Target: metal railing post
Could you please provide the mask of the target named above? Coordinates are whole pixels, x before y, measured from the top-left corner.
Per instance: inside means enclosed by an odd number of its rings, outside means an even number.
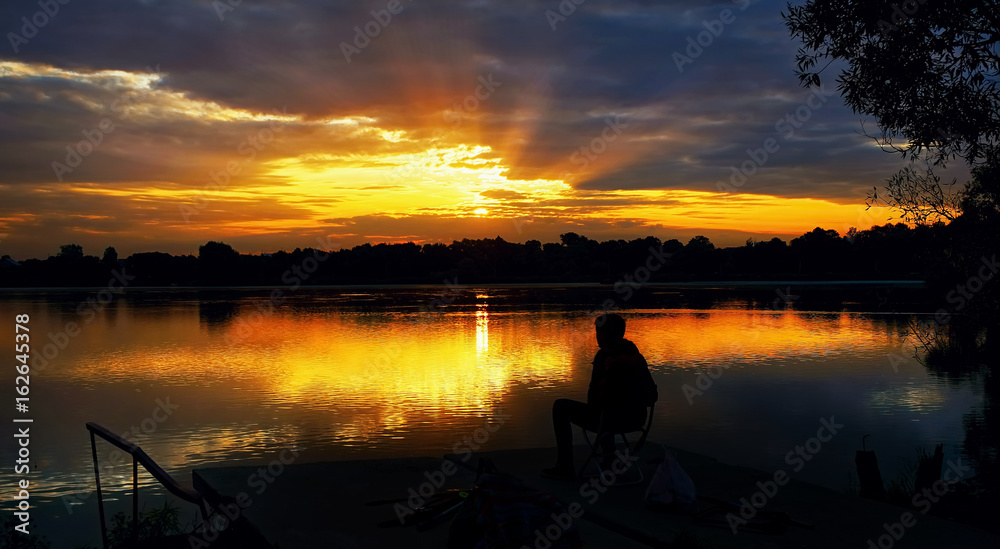
[[[138,541],[139,533],[138,528],[139,524],[138,505],[138,483],[137,479],[138,473],[138,461],[133,454],[133,518],[132,516],[133,528],[132,536],[133,541]]]
[[[95,476],[96,478],[96,486],[99,505],[99,513],[102,537],[102,545],[104,549],[108,549],[107,529],[105,520],[102,491],[101,487],[98,460],[96,450],[96,443],[94,434],[91,430],[90,435]]]

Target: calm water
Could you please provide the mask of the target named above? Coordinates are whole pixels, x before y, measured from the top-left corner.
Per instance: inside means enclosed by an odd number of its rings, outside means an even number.
[[[595,346],[592,310],[609,297],[617,300],[628,323],[628,336],[646,356],[661,392],[651,440],[765,470],[785,468],[784,455],[816,434],[821,418],[833,417],[845,427],[795,477],[844,490],[863,434],[878,453],[885,477],[891,478],[914,460],[916,449],[944,442],[946,458],[961,455],[964,415],[975,413],[980,400],[975,382],[938,379],[912,358],[913,346],[901,336],[913,313],[869,312],[857,304],[825,311],[772,303],[770,297],[736,297],[724,292],[690,298],[685,291],[645,288],[626,304],[607,287],[483,287],[451,292],[438,288],[342,288],[285,290],[286,303],[271,307],[268,290],[128,292],[90,316],[85,300],[95,292],[8,292],[2,295],[0,319],[12,326],[14,314],[28,313],[35,352],[70,320],[82,324],[81,333],[31,378],[33,502],[89,494],[94,483],[86,421],[95,421],[138,442],[163,467],[187,483],[192,469],[217,464],[268,462],[286,447],[301,449],[300,462],[375,456],[439,455],[450,451],[498,410],[511,416],[487,444],[487,449],[553,446],[549,408],[556,397],[585,398]],[[695,384],[704,368],[728,364],[710,387]],[[4,495],[14,493],[10,466],[0,469]],[[119,487],[131,477],[130,465],[114,469]],[[4,437],[5,463],[14,460],[10,437]],[[907,359],[893,368],[888,355],[895,353]],[[684,385],[706,389],[688,399]],[[169,404],[172,413],[155,412],[160,403]],[[102,461],[113,452],[105,445],[99,452]]]

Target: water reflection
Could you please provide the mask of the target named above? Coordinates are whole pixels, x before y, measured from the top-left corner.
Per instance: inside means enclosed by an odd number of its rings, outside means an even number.
[[[476,304],[476,346],[477,354],[481,355],[485,353],[489,350],[489,322],[488,303],[484,302]],[[477,294],[476,299],[487,299],[490,297],[485,294]]]
[[[900,411],[909,411],[926,414],[942,409],[947,402],[948,394],[939,387],[932,387],[909,384],[873,393],[871,397],[872,407],[885,413],[891,414]]]
[[[513,299],[513,290],[480,289],[430,312],[420,312],[441,290],[425,289],[303,292],[278,307],[259,295],[122,298],[114,313],[89,324],[39,377],[38,418],[52,427],[38,449],[47,477],[39,497],[89,490],[93,481],[84,421],[95,421],[121,433],[140,426],[158,399],[169,398],[179,406],[173,415],[137,440],[155,460],[184,478],[196,466],[241,460],[268,460],[283,447],[304,448],[303,461],[374,455],[441,454],[500,407],[516,416],[494,441],[510,448],[552,443],[547,414],[554,397],[584,398],[596,347],[591,309],[601,298],[580,299],[580,306],[552,305],[535,288],[523,291],[532,298]],[[915,361],[891,368],[886,355],[903,347],[897,315],[738,308],[731,306],[711,309],[646,307],[623,311],[629,323],[627,335],[644,353],[660,386],[662,419],[653,424],[658,438],[712,454],[764,452],[773,446],[778,456],[801,439],[797,418],[854,413],[858,426],[907,448],[938,441],[942,431],[960,439],[965,389],[940,385]],[[73,316],[74,301],[37,300],[2,304],[4,311],[29,309],[40,331],[60,326]],[[732,365],[714,389],[692,405],[684,400],[682,389],[703,367]],[[896,424],[935,413],[938,425],[900,430]],[[746,440],[761,425],[768,425],[768,444]],[[73,419],[57,412],[66,402],[74,404]],[[0,482],[10,483],[9,473],[0,472]]]
[[[724,363],[750,364],[777,358],[802,357],[822,358],[847,353],[868,352],[881,347],[894,338],[881,330],[876,319],[855,313],[797,313],[790,311],[750,311],[734,310],[706,311],[675,310],[671,311],[644,311],[630,319],[630,337],[639,347],[651,363],[667,363],[679,367],[699,367]]]
[[[228,323],[232,322],[238,309],[238,303],[228,300],[205,300],[198,303],[200,321],[210,330],[217,327],[221,327]]]
[[[141,378],[157,384],[185,385],[192,380],[215,385],[221,399],[252,400],[284,418],[312,410],[338,413],[340,439],[368,442],[388,432],[405,430],[425,422],[442,425],[499,405],[516,385],[554,385],[585,381],[587,366],[596,349],[589,315],[490,313],[486,294],[479,294],[473,307],[434,314],[379,313],[347,314],[338,311],[287,309],[263,316],[255,304],[243,303],[233,321],[220,328],[203,326],[179,312],[157,322],[156,328],[145,324],[121,326],[131,334],[131,346],[112,350],[91,350],[65,375],[74,382],[91,385],[100,381]],[[877,328],[875,319],[847,313],[820,313],[672,310],[651,311],[630,314],[629,336],[645,354],[653,369],[695,369],[723,363],[744,367],[794,359],[820,359],[879,350],[892,338]],[[830,376],[830,370],[852,366],[832,361],[821,368],[786,373],[790,375]],[[229,433],[220,431],[218,440],[225,440]],[[246,446],[245,440],[231,446]]]

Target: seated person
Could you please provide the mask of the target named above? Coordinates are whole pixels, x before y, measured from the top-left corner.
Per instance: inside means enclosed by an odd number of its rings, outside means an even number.
[[[576,479],[573,461],[571,422],[595,433],[599,426],[602,413],[605,414],[605,429],[614,432],[623,432],[641,430],[646,418],[646,408],[657,400],[657,389],[644,358],[632,342],[624,338],[626,321],[619,315],[611,313],[598,317],[595,322],[597,341],[600,349],[593,360],[593,369],[586,403],[567,399],[557,399],[553,406],[553,423],[558,449],[557,462],[555,467],[543,470],[543,475],[554,478]],[[605,460],[601,467],[607,467],[614,452],[614,437],[608,436],[601,441]]]

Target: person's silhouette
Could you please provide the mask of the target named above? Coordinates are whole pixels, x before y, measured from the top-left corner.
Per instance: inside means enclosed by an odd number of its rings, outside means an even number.
[[[592,431],[597,431],[603,413],[606,429],[613,431],[640,430],[646,417],[646,408],[657,400],[657,389],[644,358],[633,343],[625,338],[625,320],[618,314],[603,314],[595,320],[597,342],[600,348],[593,361],[593,369],[586,403],[567,399],[559,399],[554,402],[552,416],[558,449],[557,462],[554,467],[542,470],[544,475],[555,478],[576,478],[572,448],[573,439],[571,423]],[[604,437],[602,444],[606,460],[614,451],[614,437]],[[603,463],[604,468],[610,464]]]

